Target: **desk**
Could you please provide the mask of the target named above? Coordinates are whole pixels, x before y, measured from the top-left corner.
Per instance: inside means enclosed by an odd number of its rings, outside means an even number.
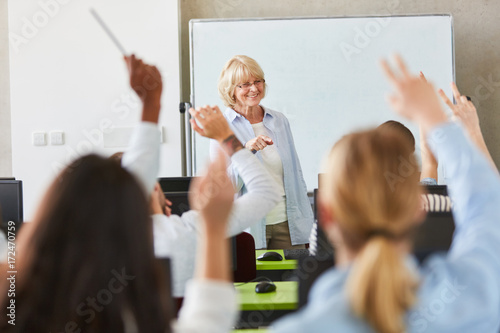
[[[298,285],[296,281],[279,281],[274,284],[276,284],[276,291],[268,293],[259,294],[255,292],[255,287],[257,283],[249,283],[242,285],[235,284],[239,297],[239,307],[241,311],[241,316],[237,328],[252,328],[264,326],[268,326],[273,321],[288,313],[297,309],[298,301]]]
[[[256,257],[258,257],[263,253],[272,251],[279,253],[283,257],[283,261],[256,261],[256,269],[257,277],[266,277],[274,281],[285,281],[290,280],[298,264],[298,260],[289,260],[285,259],[284,252],[283,250],[256,250]]]
[[[283,261],[256,261],[256,267],[257,271],[262,270],[292,270],[296,269],[297,265],[297,260],[289,260],[285,259],[284,252],[283,250],[256,250],[256,258],[263,254],[267,252],[277,252],[283,257]]]
[[[256,293],[255,290],[256,282],[244,284],[245,285],[236,286],[236,289],[239,295],[240,310],[244,311],[263,310],[294,310],[297,308],[298,300],[298,285],[296,281],[285,281],[279,282],[276,282],[276,291],[268,293]]]

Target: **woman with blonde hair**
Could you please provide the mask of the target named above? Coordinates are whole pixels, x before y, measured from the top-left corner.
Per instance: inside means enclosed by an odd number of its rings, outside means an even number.
[[[277,184],[280,189],[281,200],[262,222],[255,225],[250,229],[256,243],[256,248],[282,249],[297,248],[304,248],[312,228],[313,214],[307,194],[307,188],[302,173],[300,164],[294,144],[292,133],[288,120],[282,113],[275,111],[261,105],[261,100],[265,97],[267,88],[263,70],[255,60],[245,55],[237,55],[230,59],[225,65],[221,73],[218,84],[219,95],[227,107],[224,114],[235,134],[238,139],[259,158]],[[235,168],[231,167],[230,173],[241,194],[245,192],[244,186]],[[214,157],[219,149],[219,145],[212,139],[211,146],[211,156]]]
[[[336,266],[323,274],[315,283],[310,293],[308,305],[302,310],[275,323],[273,332],[378,332],[389,333],[414,332],[499,332],[500,323],[500,233],[498,208],[500,204],[500,179],[485,157],[466,136],[458,125],[448,121],[432,85],[410,74],[401,60],[397,58],[398,70],[394,71],[384,62],[383,68],[396,91],[388,100],[396,112],[413,120],[421,126],[437,159],[443,163],[450,178],[449,191],[456,204],[453,209],[456,228],[451,249],[445,254],[434,254],[420,268],[411,254],[413,232],[423,218],[419,204],[418,169],[409,167],[407,161],[412,153],[411,144],[394,131],[368,131],[351,134],[343,138],[332,148],[325,165],[326,175],[321,184],[320,212],[324,228],[336,250]]]

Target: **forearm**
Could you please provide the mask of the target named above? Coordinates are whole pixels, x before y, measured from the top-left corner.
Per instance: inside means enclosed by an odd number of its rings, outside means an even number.
[[[489,162],[494,168],[498,173],[498,170],[490,154],[483,137],[480,130],[474,134],[470,133],[470,136],[472,141],[486,157],[487,158]]]
[[[196,279],[226,281],[228,282],[232,280],[230,274],[230,250],[229,241],[226,237],[223,229],[219,230],[205,230],[202,231],[202,236],[198,246],[197,259],[195,274]]]
[[[259,221],[266,216],[266,214],[274,208],[280,199],[279,191],[275,182],[267,171],[257,158],[251,153],[245,149],[232,157],[232,162],[247,189],[247,193],[235,200],[230,220],[228,234],[230,236],[236,235],[253,224]]]
[[[159,99],[155,98],[155,99],[145,101],[143,105],[142,118],[140,119],[144,122],[149,122],[157,124],[159,119],[159,115],[161,106]]]
[[[228,136],[224,137],[226,138],[218,141],[222,149],[230,156],[231,156],[240,150],[244,148],[241,142],[237,139],[235,135],[231,132]]]
[[[122,166],[134,175],[142,186],[145,193],[148,197],[152,191],[157,177],[159,166],[159,131],[157,125],[150,122],[141,122],[134,130],[130,142],[130,146],[125,152],[122,159]]]
[[[440,126],[431,133],[435,140],[429,139],[429,145],[443,164],[446,174],[449,178],[449,191],[454,203],[455,221],[458,225],[477,227],[481,223],[494,219],[498,219],[498,208],[500,204],[500,178],[491,168],[483,154],[465,137],[463,131],[456,125],[448,123]]]
[[[437,161],[427,145],[423,131],[420,128],[420,149],[422,165],[420,180],[427,178],[432,178],[437,180],[438,175],[437,172],[438,165]]]

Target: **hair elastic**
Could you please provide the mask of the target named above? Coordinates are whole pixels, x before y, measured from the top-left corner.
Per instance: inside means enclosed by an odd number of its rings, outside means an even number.
[[[375,237],[382,237],[390,240],[394,240],[397,239],[396,235],[389,231],[384,229],[374,229],[369,232],[368,231],[367,238],[369,239]]]

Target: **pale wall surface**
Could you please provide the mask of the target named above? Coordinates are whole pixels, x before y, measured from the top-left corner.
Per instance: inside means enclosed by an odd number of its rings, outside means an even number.
[[[500,10],[500,1],[494,0],[467,1],[463,0],[444,0],[440,1],[430,0],[414,1],[392,0],[328,1],[280,0],[276,1],[260,0],[249,1],[239,0],[181,0],[182,63],[183,97],[185,101],[189,100],[189,19],[218,18],[316,16],[352,16],[451,13],[454,19],[456,74],[457,83],[461,92],[472,97],[478,111],[482,128],[486,143],[497,165],[500,166],[500,44],[500,26],[498,22]],[[252,31],[241,31],[241,38],[245,38]]]
[[[7,0],[0,0],[0,177],[7,177],[12,175],[12,162],[11,139],[11,128],[10,105],[9,71],[8,25],[8,19]]]

